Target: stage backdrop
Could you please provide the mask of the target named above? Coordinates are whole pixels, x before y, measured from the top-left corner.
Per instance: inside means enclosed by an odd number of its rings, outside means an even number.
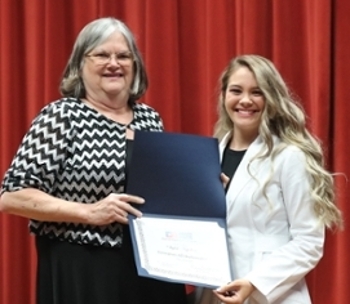
[[[337,176],[338,201],[347,222],[350,214],[349,193],[346,176],[350,176],[350,147],[349,122],[350,104],[349,100],[350,38],[350,0],[123,0],[0,0],[0,175],[3,175],[32,119],[45,104],[59,98],[58,87],[61,75],[77,34],[86,23],[98,17],[113,16],[121,19],[128,24],[135,34],[149,73],[150,87],[143,100],[161,112],[167,130],[192,134],[211,135],[216,117],[217,79],[231,57],[244,53],[253,53],[265,56],[274,61],[294,93],[299,96],[309,117],[309,126],[322,141],[327,153],[327,165],[330,170],[345,174]],[[0,304],[35,304],[35,251],[33,247],[33,238],[28,235],[27,219],[0,214]],[[308,277],[313,302],[317,304],[330,303],[348,303],[350,296],[350,273],[349,269],[350,251],[349,233],[347,227],[344,232],[334,234],[329,232],[323,260]]]

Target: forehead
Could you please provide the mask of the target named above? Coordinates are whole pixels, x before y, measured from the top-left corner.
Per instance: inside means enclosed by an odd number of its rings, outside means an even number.
[[[95,49],[104,48],[117,48],[122,47],[122,48],[127,50],[129,49],[128,44],[126,39],[122,33],[118,31],[115,31],[99,44],[95,47]]]
[[[253,86],[257,86],[257,82],[255,76],[252,71],[250,71],[247,67],[243,66],[240,67],[233,71],[228,80],[228,85],[232,85],[247,86],[245,85]]]

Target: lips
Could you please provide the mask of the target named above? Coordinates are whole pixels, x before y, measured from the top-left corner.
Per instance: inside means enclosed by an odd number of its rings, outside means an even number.
[[[104,77],[111,78],[118,78],[124,76],[120,74],[116,74],[114,75],[104,75]]]
[[[239,109],[235,109],[235,112],[238,112],[244,114],[251,114],[255,113],[260,112],[259,110],[255,110]]]
[[[117,73],[113,73],[103,74],[104,77],[111,77],[109,78],[118,77],[122,77],[125,75],[121,72],[115,72]]]

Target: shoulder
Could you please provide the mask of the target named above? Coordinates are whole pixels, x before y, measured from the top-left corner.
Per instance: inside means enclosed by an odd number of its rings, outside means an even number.
[[[135,103],[133,107],[133,109],[135,112],[144,113],[152,113],[159,116],[159,113],[152,107],[143,103]]]
[[[83,107],[84,105],[78,100],[74,98],[62,98],[51,102],[42,108],[37,117],[37,119],[42,117],[49,116],[58,116],[56,115],[62,116],[69,115],[67,114],[77,112],[78,109]]]
[[[277,157],[286,158],[298,158],[305,159],[305,154],[298,146],[291,144],[285,143],[278,137],[274,135],[273,134],[273,138],[274,150],[278,151],[277,153]]]
[[[42,108],[38,115],[33,119],[29,133],[50,133],[54,132],[62,134],[69,132],[72,128],[72,124],[73,125],[81,120],[82,115],[86,115],[86,111],[83,107],[83,103],[76,99],[72,98],[63,98],[51,102]]]
[[[133,110],[137,119],[140,119],[146,121],[161,121],[161,118],[159,113],[152,107],[143,103],[135,103],[133,107]]]
[[[274,161],[277,166],[281,168],[281,170],[289,175],[305,175],[307,166],[307,159],[305,153],[298,147],[294,145],[282,145],[282,149],[278,152]]]
[[[163,123],[161,118],[158,112],[153,108],[152,107],[142,103],[135,103],[133,106],[134,116],[134,120],[132,124],[133,124],[136,129],[147,129],[153,131],[162,131],[163,129]]]
[[[305,158],[305,153],[298,147],[294,145],[286,145],[283,149],[280,154],[282,158],[286,159],[290,161],[305,161],[306,157]]]
[[[298,146],[284,142],[279,138],[273,134],[272,138],[273,142],[272,151],[267,154],[270,156],[255,159],[256,156],[264,155],[267,151],[268,147],[264,140],[259,136],[253,143],[249,149],[253,151],[254,158],[257,162],[270,163],[276,169],[285,171],[286,170],[291,170],[293,171],[301,169],[303,172],[306,166],[306,156],[304,152]]]

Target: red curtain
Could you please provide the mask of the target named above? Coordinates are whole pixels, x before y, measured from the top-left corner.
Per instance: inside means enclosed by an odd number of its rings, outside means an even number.
[[[349,48],[350,44],[350,21],[348,15],[350,11],[350,0],[297,0],[291,1],[269,0],[65,0],[59,1],[41,0],[0,0],[0,175],[3,175],[31,121],[42,106],[59,97],[58,88],[60,78],[77,34],[86,23],[98,17],[113,16],[124,20],[135,33],[149,73],[150,87],[143,100],[157,109],[162,114],[167,131],[211,135],[216,117],[217,79],[231,57],[244,53],[257,53],[273,60],[291,88],[300,99],[309,117],[309,126],[322,141],[326,152],[328,169],[338,173],[336,180],[338,203],[343,212],[346,223],[350,215],[349,194],[346,176],[350,176],[350,163],[347,158],[350,152],[347,116],[350,111],[350,104],[347,99],[350,64]],[[5,304],[35,303],[35,253],[32,237],[28,235],[27,220],[18,217],[0,214],[0,303]],[[328,233],[324,257],[318,266],[308,277],[313,303],[348,303],[350,296],[350,270],[348,263],[350,256],[350,242],[346,241],[347,228],[338,234]]]

